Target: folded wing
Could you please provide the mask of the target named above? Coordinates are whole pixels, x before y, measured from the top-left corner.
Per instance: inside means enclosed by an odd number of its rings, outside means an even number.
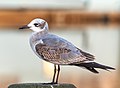
[[[91,55],[82,51],[77,48],[72,44],[66,40],[63,39],[58,37],[50,37],[42,39],[42,43],[37,43],[35,47],[36,51],[38,54],[39,55],[45,60],[52,63],[57,64],[68,64],[76,62],[82,62],[90,60],[94,60],[94,57]]]

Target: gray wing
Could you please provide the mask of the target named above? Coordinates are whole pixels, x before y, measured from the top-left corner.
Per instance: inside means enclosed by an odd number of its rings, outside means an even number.
[[[61,38],[57,37],[50,37],[52,38],[48,38],[42,39],[42,43],[40,43],[36,44],[35,48],[37,53],[45,60],[52,63],[57,64],[68,64],[73,63],[82,62],[90,60],[93,60],[94,58],[93,59],[92,55],[89,54],[84,52],[77,48],[69,42]],[[86,58],[89,56],[89,58],[91,58],[92,57],[92,59],[91,59]]]

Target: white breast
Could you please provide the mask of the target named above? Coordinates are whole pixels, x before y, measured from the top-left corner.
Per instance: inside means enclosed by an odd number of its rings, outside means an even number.
[[[31,36],[29,40],[30,45],[34,53],[40,58],[42,57],[37,53],[35,48],[37,44],[41,43],[42,45],[43,43],[42,39],[37,39],[33,36]]]

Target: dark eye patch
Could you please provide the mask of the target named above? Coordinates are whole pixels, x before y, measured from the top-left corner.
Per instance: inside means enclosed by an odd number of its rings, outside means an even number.
[[[38,23],[34,23],[35,27],[39,27],[39,24]]]

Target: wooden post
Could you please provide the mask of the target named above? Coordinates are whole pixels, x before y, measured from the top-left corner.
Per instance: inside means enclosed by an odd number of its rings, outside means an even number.
[[[25,83],[21,84],[13,84],[8,87],[9,88],[77,88],[72,84],[49,84],[45,83],[47,84],[41,83]]]

